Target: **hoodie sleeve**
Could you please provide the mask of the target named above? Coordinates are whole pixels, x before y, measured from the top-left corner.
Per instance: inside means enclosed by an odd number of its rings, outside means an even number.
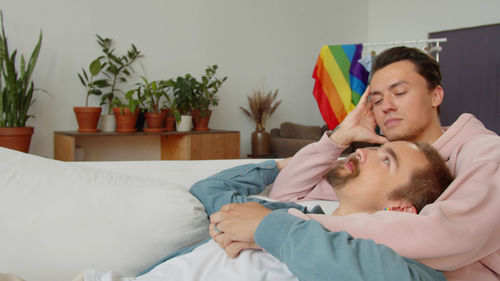
[[[401,281],[420,280],[445,280],[443,274],[415,261],[402,257],[386,246],[377,244],[373,240],[356,239],[345,232],[331,232],[326,230],[317,222],[313,220],[303,220],[280,211],[273,211],[264,218],[257,228],[255,235],[255,240],[257,244],[281,261],[301,280],[315,281],[324,280],[372,280],[376,281],[395,280]]]
[[[324,176],[346,147],[337,145],[330,140],[326,132],[318,142],[307,145],[294,155],[282,171],[278,175],[273,185],[269,196],[273,199],[283,201],[316,200],[338,200],[330,184],[324,178]]]
[[[256,164],[248,164],[234,167],[220,172],[197,182],[190,188],[190,193],[194,195],[205,206],[206,212],[209,216],[213,213],[218,211],[224,205],[230,203],[243,203],[249,201],[248,196],[257,194],[263,191],[265,187],[274,181],[278,173],[275,160],[270,160]],[[264,200],[251,200],[264,203]]]

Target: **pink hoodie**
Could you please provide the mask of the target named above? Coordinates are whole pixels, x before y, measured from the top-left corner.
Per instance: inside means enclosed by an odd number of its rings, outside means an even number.
[[[403,256],[415,259],[435,269],[444,271],[448,280],[500,280],[500,137],[488,130],[472,114],[462,114],[452,126],[445,128],[445,132],[433,145],[447,161],[448,166],[456,178],[453,182],[435,202],[424,207],[419,215],[406,213],[381,211],[373,214],[362,213],[345,216],[315,215],[306,215],[293,209],[288,212],[302,218],[316,220],[332,231],[346,231],[355,237],[373,239],[392,248]],[[311,200],[316,199],[337,200],[330,185],[322,177],[345,148],[334,144],[325,134],[319,142],[306,146],[294,156],[279,174],[270,193],[271,198],[283,201]]]

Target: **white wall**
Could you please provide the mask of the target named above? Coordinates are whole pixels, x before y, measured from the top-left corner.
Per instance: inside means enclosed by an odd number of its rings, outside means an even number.
[[[384,42],[388,41],[426,39],[429,33],[433,32],[463,28],[496,23],[500,23],[500,1],[496,0],[480,0],[476,1],[462,0],[441,0],[437,1],[433,0],[407,1],[393,0],[369,0],[369,14],[368,39],[372,42]]]
[[[289,121],[318,126],[323,123],[312,94],[313,82],[311,76],[320,47],[325,44],[362,41],[367,38],[368,0],[345,1],[313,0],[309,1],[297,0],[150,0],[144,1],[122,0],[92,0],[80,1],[56,0],[34,1],[3,0],[2,5],[7,33],[11,49],[18,48],[28,57],[35,44],[39,30],[43,29],[42,51],[33,77],[36,86],[50,92],[53,97],[40,93],[31,111],[36,117],[29,122],[35,129],[30,152],[36,154],[49,157],[53,157],[53,130],[74,130],[78,127],[71,107],[84,104],[84,93],[76,74],[94,58],[101,54],[95,39],[95,33],[112,38],[118,43],[117,50],[122,52],[133,42],[145,55],[136,71],[150,79],[164,79],[187,73],[199,76],[207,65],[218,64],[220,74],[229,78],[220,91],[221,102],[215,109],[210,122],[212,128],[236,130],[241,131],[241,155],[246,156],[250,151],[250,135],[254,128],[253,122],[244,116],[238,106],[247,106],[246,94],[263,85],[268,89],[280,89],[279,98],[284,101],[268,122],[267,129],[279,126],[280,122]],[[359,17],[354,25],[350,24],[353,17]],[[146,152],[144,158],[153,157]]]
[[[209,126],[213,128],[239,130],[241,134],[241,155],[246,156],[250,151],[250,135],[254,128],[253,122],[244,116],[238,106],[247,106],[246,97],[254,88],[280,89],[282,104],[268,122],[267,129],[279,126],[280,122],[291,121],[310,125],[323,123],[312,94],[313,82],[311,75],[321,45],[377,41],[409,40],[425,38],[431,32],[500,22],[500,0],[467,1],[445,0],[438,1],[360,0],[352,1],[330,0],[158,0],[134,1],[130,0],[84,1],[53,0],[35,1],[2,0],[2,8],[11,49],[18,48],[28,57],[35,44],[39,30],[43,29],[44,38],[41,54],[33,77],[37,87],[48,90],[53,97],[40,93],[31,111],[36,117],[29,122],[35,129],[31,149],[32,153],[49,157],[53,156],[53,130],[74,130],[78,127],[71,108],[84,102],[83,90],[76,76],[81,66],[85,66],[101,52],[95,41],[95,33],[116,39],[118,52],[126,49],[133,42],[145,55],[136,71],[150,79],[163,79],[188,73],[198,76],[208,64],[219,64],[220,74],[229,76],[220,93],[221,102],[215,109]],[[159,149],[142,153],[145,158],[159,157]]]

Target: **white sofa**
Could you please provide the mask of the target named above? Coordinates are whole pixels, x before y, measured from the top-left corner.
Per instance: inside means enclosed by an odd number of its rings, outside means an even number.
[[[207,238],[208,221],[202,205],[188,192],[188,188],[195,182],[219,171],[239,164],[257,162],[254,159],[195,161],[87,162],[62,162],[0,148],[0,272],[15,274],[28,281],[69,281],[85,268],[111,269],[127,274],[136,274],[169,253]]]

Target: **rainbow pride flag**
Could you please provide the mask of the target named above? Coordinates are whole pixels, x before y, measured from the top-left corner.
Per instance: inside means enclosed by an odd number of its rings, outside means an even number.
[[[313,92],[320,111],[324,120],[330,129],[335,128],[356,105],[367,87],[369,72],[357,61],[361,58],[362,52],[362,44],[323,46],[321,50],[312,76],[315,80]]]

